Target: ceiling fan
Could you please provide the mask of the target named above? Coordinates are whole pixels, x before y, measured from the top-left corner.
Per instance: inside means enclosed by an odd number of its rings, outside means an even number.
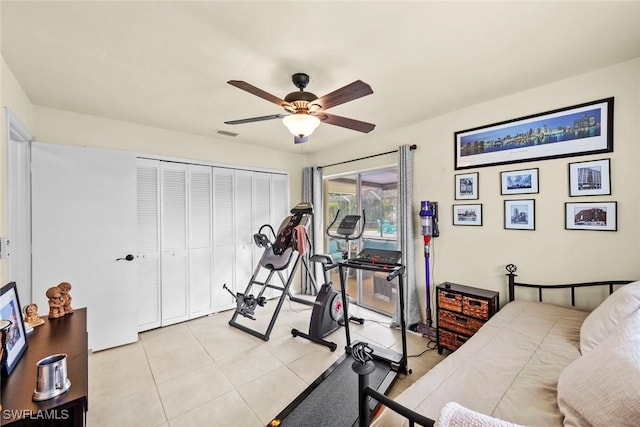
[[[321,122],[354,130],[365,133],[372,131],[376,126],[370,123],[326,113],[327,109],[373,93],[372,89],[368,84],[358,80],[319,98],[314,94],[304,90],[308,84],[310,79],[306,73],[294,73],[292,77],[292,82],[299,90],[290,93],[283,99],[277,97],[244,81],[231,80],[227,83],[280,106],[284,108],[286,114],[277,114],[223,122],[229,125],[241,124],[282,118],[285,125],[294,136],[294,144],[307,142],[309,137]]]

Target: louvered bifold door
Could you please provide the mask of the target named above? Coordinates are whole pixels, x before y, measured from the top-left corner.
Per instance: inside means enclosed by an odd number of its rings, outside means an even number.
[[[189,236],[188,240],[189,252],[189,317],[193,318],[212,313],[213,309],[212,266],[212,168],[208,166],[202,166],[190,165],[188,170],[189,178]]]
[[[159,174],[160,162],[156,160],[142,159],[137,159],[137,284],[136,289],[137,323],[138,333],[161,326],[160,255],[160,239]]]
[[[187,232],[188,228],[187,219],[187,165],[177,163],[161,162],[161,222],[162,280],[162,326],[164,326],[183,321],[188,319],[188,291]]]
[[[271,173],[255,172],[253,175],[254,195],[253,210],[253,218],[252,220],[254,233],[258,232],[262,225],[267,224],[271,225],[276,233],[281,219],[275,225],[271,218]],[[253,244],[253,258],[257,264],[265,249]],[[262,269],[256,279],[262,282],[268,277],[268,270]],[[266,227],[263,231],[272,241],[276,239]],[[274,289],[266,289],[264,297],[272,297]],[[274,284],[283,285],[279,280],[277,274],[273,278]]]
[[[243,292],[247,286],[250,280],[255,268],[253,257],[253,234],[257,231],[254,227],[253,220],[253,171],[235,170],[235,228],[235,240],[236,244],[235,261],[235,286],[238,291]],[[253,292],[258,293],[260,289],[256,288]]]
[[[234,229],[234,169],[213,167],[213,253],[214,257],[213,272],[214,311],[220,311],[235,307],[235,302],[232,296],[222,288],[226,284],[234,293],[236,290],[234,284],[234,254],[235,250]]]

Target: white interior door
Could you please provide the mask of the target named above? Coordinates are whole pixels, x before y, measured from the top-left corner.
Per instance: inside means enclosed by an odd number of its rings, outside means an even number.
[[[6,108],[7,138],[7,176],[7,211],[8,245],[3,249],[7,258],[7,282],[15,281],[22,306],[28,305],[32,300],[31,279],[31,180],[30,176],[31,158],[31,135],[21,122],[10,110]]]
[[[136,153],[101,149],[37,143],[32,144],[32,213],[33,299],[46,314],[48,305],[45,293],[48,288],[64,281],[72,283],[73,308],[87,307],[89,347],[93,350],[100,350],[137,341],[136,312],[136,261],[118,260],[136,252]]]

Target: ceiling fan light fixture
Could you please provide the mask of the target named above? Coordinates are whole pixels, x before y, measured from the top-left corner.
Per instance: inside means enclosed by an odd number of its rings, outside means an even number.
[[[293,114],[283,118],[283,122],[291,134],[302,137],[311,135],[315,129],[320,125],[320,121],[317,117],[307,114]]]

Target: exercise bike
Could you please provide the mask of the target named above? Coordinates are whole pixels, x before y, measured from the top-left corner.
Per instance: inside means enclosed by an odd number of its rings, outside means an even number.
[[[302,332],[294,328],[291,332],[294,337],[298,336],[328,347],[333,353],[337,348],[337,343],[323,339],[344,325],[344,318],[345,306],[349,301],[343,301],[341,292],[335,290],[329,278],[328,272],[340,265],[329,255],[323,254],[316,254],[310,257],[310,261],[322,264],[324,283],[321,287],[314,303],[308,333]],[[337,220],[340,212],[339,210],[326,231],[328,236],[335,239],[344,240],[349,248],[349,242],[360,238],[364,231],[365,218],[363,210],[363,215],[347,215],[341,221],[335,234],[330,233],[331,228]],[[350,321],[361,324],[365,323],[363,318],[349,317]],[[348,259],[348,252],[343,252],[343,259]],[[361,222],[360,231],[356,230]]]

